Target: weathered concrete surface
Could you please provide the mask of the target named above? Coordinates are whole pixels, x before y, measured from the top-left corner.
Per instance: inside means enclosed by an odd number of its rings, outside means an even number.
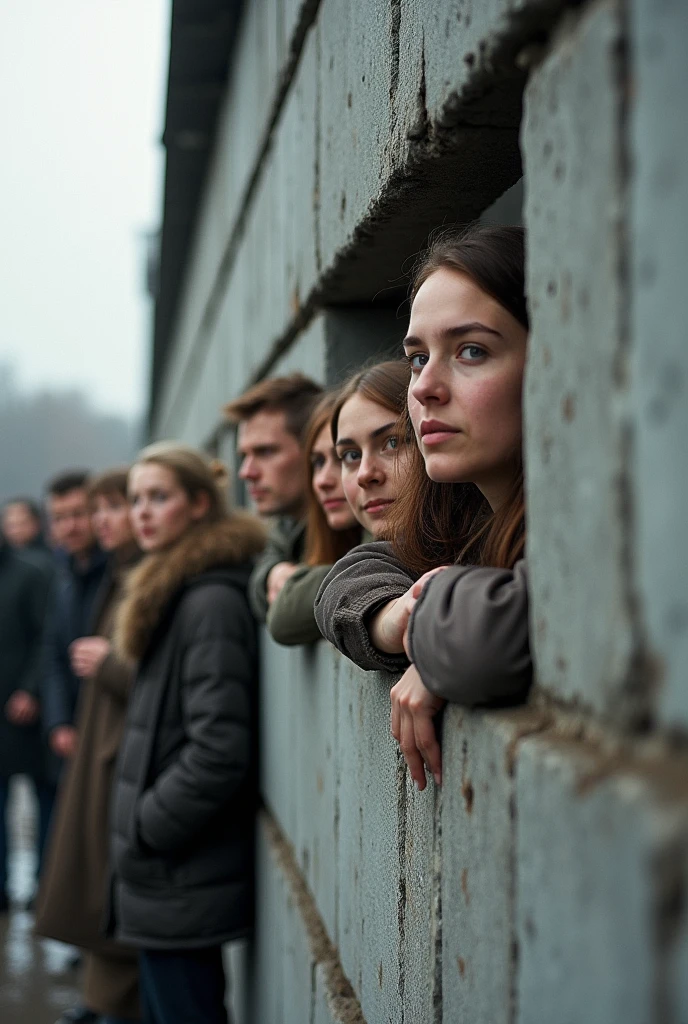
[[[389,689],[372,673],[363,673],[342,659],[338,697],[339,844],[339,892],[338,933],[335,938],[344,972],[356,991],[366,1020],[402,1020],[403,992],[400,985],[399,904],[400,894],[400,844],[402,836],[399,809],[405,793],[405,779],[389,730]]]
[[[292,840],[303,876],[313,896],[328,934],[333,937],[337,936],[339,841],[338,747],[340,740],[337,718],[340,664],[326,644],[319,643],[298,651],[295,671],[284,681],[298,710],[298,756],[295,760],[292,782],[297,793],[297,831]]]
[[[501,714],[472,713],[454,707],[446,713],[443,730],[442,845],[441,870],[442,938],[441,942],[443,1021],[467,1020],[475,1024],[509,1024],[513,1020],[511,1003],[516,967],[514,951],[515,839],[513,766],[518,740],[541,727],[538,715],[524,711]]]
[[[321,1021],[336,1024],[365,1024],[357,999],[339,964],[336,953],[324,929],[311,895],[304,884],[291,845],[266,815],[261,815],[258,824],[258,877],[259,909],[257,959],[258,968],[255,978],[256,1021],[266,1024],[283,1024],[288,1020],[302,1022]]]
[[[630,111],[630,140],[633,175],[631,193],[631,324],[634,358],[635,445],[634,490],[638,530],[635,550],[640,598],[648,630],[658,715],[666,725],[688,726],[688,604],[685,555],[685,510],[688,505],[688,476],[685,451],[688,434],[688,348],[685,341],[688,304],[684,273],[688,260],[688,147],[682,98],[688,94],[688,71],[683,44],[688,36],[688,6],[679,2],[634,0],[630,4],[630,58],[635,83]]]
[[[297,63],[288,58],[289,80],[281,83],[279,107],[271,107],[269,144],[257,145],[266,104],[260,88],[256,105],[248,101],[255,72],[243,54],[254,43],[271,53],[271,17],[242,44],[230,86],[176,328],[157,405],[155,433],[176,434],[184,423],[210,347],[232,347],[235,375],[243,381],[266,368],[292,339],[316,305],[367,301],[388,288],[399,292],[403,260],[423,245],[429,229],[437,224],[476,217],[520,176],[518,125],[524,73],[515,66],[520,48],[550,26],[561,6],[556,0],[485,4],[478,12],[458,5],[439,16],[417,1],[340,4],[323,1],[312,27],[302,32],[313,12],[306,4],[294,33],[299,38]],[[263,0],[252,6],[244,27],[261,22],[259,9],[276,1]],[[225,303],[231,311],[229,332],[219,330]],[[248,152],[256,153],[252,171],[242,163]]]
[[[441,965],[442,933],[441,880],[442,874],[441,825],[442,792],[429,777],[427,789],[419,793],[406,772],[401,838],[400,879],[403,889],[403,899],[400,903],[399,924],[400,955],[403,986],[403,1021],[407,1024],[418,1021],[440,1022],[442,1009],[442,969]]]
[[[517,754],[517,801],[516,888],[519,961],[518,986],[518,1021],[562,1020],[570,1024],[647,1024],[651,1021],[682,1020],[685,1007],[673,1018],[662,1016],[662,1007],[679,996],[660,987],[666,960],[676,954],[676,925],[683,922],[684,909],[673,883],[676,872],[685,879],[686,799],[674,806],[662,803],[668,792],[645,781],[641,771],[632,772],[578,744],[550,737],[525,739]]]
[[[260,713],[261,784],[263,796],[270,811],[289,840],[294,844],[298,835],[297,791],[294,781],[300,754],[298,743],[299,731],[297,718],[299,713],[290,684],[292,678],[299,679],[297,674],[292,675],[292,668],[296,666],[296,649],[284,648],[274,643],[266,631],[262,631],[261,663],[262,667]]]
[[[620,134],[621,102],[618,61],[621,28],[617,6],[613,1],[594,3],[558,36],[542,65],[532,75],[526,93],[522,142],[525,158],[525,221],[529,240],[527,284],[532,320],[526,387],[525,432],[534,646],[540,684],[557,696],[580,702],[621,719],[637,709],[628,686],[634,643],[624,560],[629,528],[623,495],[627,468],[623,418],[627,382],[619,367],[623,356],[624,283],[622,273]]]

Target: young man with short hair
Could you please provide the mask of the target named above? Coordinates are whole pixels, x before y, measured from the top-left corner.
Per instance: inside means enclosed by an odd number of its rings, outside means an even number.
[[[105,570],[106,558],[96,543],[92,529],[88,491],[89,475],[84,471],[70,471],[52,479],[47,488],[47,505],[50,530],[54,545],[61,554],[61,564],[50,602],[45,641],[45,659],[42,686],[43,723],[51,749],[61,759],[72,757],[76,746],[76,731],[73,724],[80,685],[80,681],[72,671],[68,649],[75,639],[89,634],[94,602]]]
[[[249,598],[255,616],[265,622],[269,606],[302,559],[305,540],[305,516],[308,481],[303,448],[304,436],[310,416],[322,393],[320,386],[299,372],[287,376],[268,379],[260,382],[226,406],[224,411],[229,421],[238,424],[238,450],[242,460],[238,476],[246,482],[248,494],[258,514],[276,518],[267,548],[256,564],[249,586]]]

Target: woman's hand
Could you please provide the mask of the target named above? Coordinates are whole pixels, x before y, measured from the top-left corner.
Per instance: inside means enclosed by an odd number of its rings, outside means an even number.
[[[405,642],[405,638],[412,611],[424,587],[431,578],[448,567],[441,566],[428,571],[419,578],[407,592],[400,597],[389,602],[383,606],[371,617],[368,628],[371,641],[377,649],[386,653],[397,654],[407,653]]]
[[[107,639],[97,636],[76,639],[69,647],[70,660],[74,673],[80,678],[93,678],[110,652],[111,644]]]
[[[272,605],[286,583],[298,568],[297,564],[289,562],[279,562],[271,569],[266,581],[266,594],[268,605]]]
[[[441,785],[441,754],[433,719],[446,703],[444,699],[434,696],[424,685],[416,668],[412,664],[391,690],[391,733],[399,744],[411,774],[420,792],[426,787],[425,765],[432,774],[437,785]]]

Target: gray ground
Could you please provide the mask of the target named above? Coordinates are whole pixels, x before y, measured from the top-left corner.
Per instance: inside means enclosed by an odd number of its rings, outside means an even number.
[[[9,914],[0,914],[0,1024],[54,1024],[63,1009],[76,1003],[78,999],[78,971],[69,965],[74,950],[59,943],[35,938],[32,933],[33,917],[23,909],[27,899],[32,895],[34,811],[32,795],[24,780],[15,779],[11,810],[13,847],[11,856],[9,890],[14,902]]]

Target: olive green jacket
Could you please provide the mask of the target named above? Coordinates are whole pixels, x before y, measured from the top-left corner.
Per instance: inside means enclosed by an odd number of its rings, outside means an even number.
[[[248,584],[248,596],[251,609],[255,617],[261,622],[265,622],[268,614],[267,587],[267,579],[273,567],[282,562],[300,563],[303,559],[305,547],[305,523],[289,517],[281,517],[275,521],[269,536],[267,546],[256,562]]]
[[[331,569],[332,565],[323,565],[315,566],[301,565],[285,584],[277,597],[270,607],[267,616],[267,627],[273,638],[279,643],[285,645],[312,644],[323,637],[315,620],[314,609],[315,598],[323,581]]]

